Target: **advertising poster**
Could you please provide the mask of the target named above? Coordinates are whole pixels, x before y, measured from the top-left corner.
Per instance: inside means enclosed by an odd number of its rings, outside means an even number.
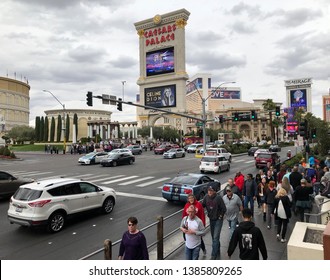
[[[214,99],[232,99],[239,100],[241,97],[241,92],[237,90],[227,90],[217,89],[212,92],[211,98]]]
[[[202,89],[202,78],[198,78],[194,80],[186,85],[186,94],[190,94],[189,93],[194,91],[197,87],[198,90]]]
[[[290,99],[291,107],[300,108],[304,108],[306,111],[307,105],[307,98],[306,89],[293,89],[295,90],[290,90]]]
[[[145,105],[157,108],[177,107],[176,106],[176,85],[167,85],[167,86],[148,88],[145,89]]]

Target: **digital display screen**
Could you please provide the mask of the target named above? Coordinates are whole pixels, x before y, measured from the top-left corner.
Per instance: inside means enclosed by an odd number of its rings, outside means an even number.
[[[163,74],[170,73],[174,72],[174,47],[171,47],[163,49],[149,52],[146,53],[146,74],[147,76],[151,76]]]
[[[145,88],[145,105],[157,108],[176,107],[176,85],[169,85],[165,86],[149,88]]]

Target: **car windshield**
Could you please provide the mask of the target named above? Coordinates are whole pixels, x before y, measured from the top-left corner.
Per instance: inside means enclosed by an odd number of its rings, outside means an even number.
[[[271,154],[260,154],[259,153],[258,158],[268,158],[266,159],[271,158]]]
[[[206,162],[215,162],[216,160],[216,158],[207,157],[203,157],[201,161]]]
[[[42,192],[42,190],[35,190],[27,188],[19,188],[16,192],[13,197],[18,200],[25,201],[31,201],[37,199],[41,196]]]
[[[96,154],[93,152],[91,153],[89,153],[84,156],[86,157],[92,157]]]
[[[196,181],[196,178],[189,176],[177,176],[179,177],[175,177],[171,182],[171,183],[176,184],[182,184],[191,185],[195,185]]]
[[[168,152],[170,153],[171,152],[176,152],[176,149],[170,149]]]

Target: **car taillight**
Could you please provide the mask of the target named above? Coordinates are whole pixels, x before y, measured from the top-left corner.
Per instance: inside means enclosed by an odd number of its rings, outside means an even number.
[[[50,202],[51,202],[50,198],[49,200],[45,200],[34,202],[29,203],[27,204],[31,207],[42,207],[46,204]]]
[[[166,192],[170,191],[170,186],[163,186],[163,191],[168,191]]]
[[[184,189],[184,193],[187,194],[188,194],[192,193],[192,189]]]

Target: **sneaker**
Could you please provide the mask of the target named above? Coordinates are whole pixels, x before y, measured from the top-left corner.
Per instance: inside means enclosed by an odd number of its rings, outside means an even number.
[[[268,225],[267,228],[270,229],[271,229],[271,226]]]
[[[205,257],[207,254],[207,250],[205,250],[207,249],[203,250],[203,256]]]
[[[277,234],[277,240],[280,241],[280,236],[281,235]]]
[[[284,243],[288,240],[285,239],[281,239],[281,242]]]

